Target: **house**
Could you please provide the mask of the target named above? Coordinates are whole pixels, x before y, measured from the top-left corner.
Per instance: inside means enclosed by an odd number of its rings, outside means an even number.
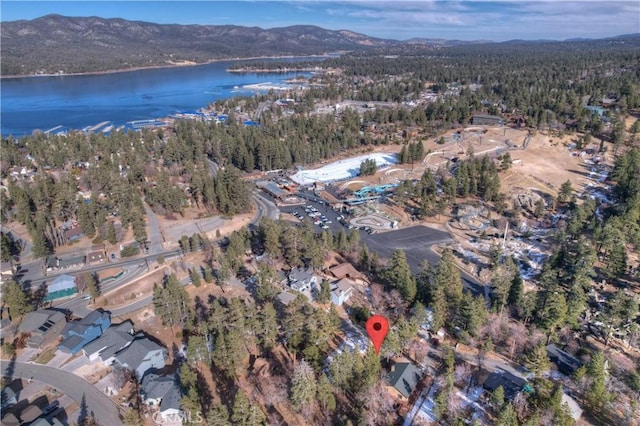
[[[494,372],[490,373],[484,382],[483,387],[490,392],[494,392],[501,385],[504,391],[505,399],[511,401],[521,392],[525,390],[527,385],[527,380],[523,378],[514,375],[506,371],[500,372],[502,373]]]
[[[106,329],[100,337],[86,345],[82,349],[84,356],[88,357],[90,361],[100,360],[107,365],[112,364],[115,360],[115,355],[132,343],[134,339],[133,324],[130,320],[117,325],[113,325]]]
[[[2,261],[0,264],[0,282],[4,282],[6,280],[11,280],[14,276],[15,272],[16,272],[12,262],[8,261]]]
[[[97,264],[102,263],[107,260],[104,251],[92,251],[94,252],[90,252],[87,256],[87,259],[89,264]]]
[[[331,301],[334,305],[338,306],[342,306],[344,302],[348,301],[351,296],[353,292],[353,287],[351,281],[346,278],[344,278],[331,285]]]
[[[500,125],[500,126],[504,125],[504,121],[501,117],[492,115],[481,114],[477,114],[472,116],[472,124],[475,125],[496,125],[494,126]]]
[[[292,269],[289,274],[289,286],[293,289],[300,292],[310,291],[313,287],[318,285],[318,277],[313,274],[313,269],[309,267],[308,269],[303,270],[299,268]]]
[[[75,228],[65,230],[63,233],[63,237],[64,241],[76,241],[80,239],[80,238],[84,236],[84,234],[83,230],[79,227],[75,227]]]
[[[15,414],[11,413],[6,413],[6,411],[2,409],[2,415],[1,424],[4,426],[20,426],[21,424],[20,420],[19,420]]]
[[[19,417],[22,422],[21,424],[29,424],[37,419],[44,414],[43,413],[42,409],[36,405],[32,403],[24,408],[20,413]]]
[[[49,309],[45,309],[28,313],[18,327],[18,332],[31,334],[26,344],[32,348],[40,348],[56,339],[61,333],[67,322],[64,313]]]
[[[47,272],[53,271],[58,269],[58,259],[54,256],[47,256],[45,260],[45,268]]]
[[[158,344],[152,341],[140,333],[135,338],[132,343],[115,355],[115,362],[123,367],[134,371],[139,381],[148,370],[153,368],[160,369],[165,366],[166,349]]]
[[[62,351],[72,354],[76,354],[86,345],[92,341],[100,337],[110,325],[110,313],[100,310],[95,310],[81,320],[69,323],[65,326],[62,332],[63,341],[57,347]]]
[[[407,362],[395,362],[392,366],[390,371],[386,378],[386,380],[389,386],[388,390],[394,397],[401,400],[410,398],[409,397],[417,385],[421,377],[421,375],[417,368],[411,363]]]
[[[142,381],[140,391],[143,402],[149,406],[156,406],[159,408],[158,412],[163,418],[174,417],[180,413],[180,403],[182,394],[179,383],[179,379],[175,376],[161,376],[155,373],[151,373],[145,375]]]
[[[277,296],[276,300],[284,306],[288,305],[295,300],[297,296],[287,292],[282,292]]]
[[[582,415],[583,411],[575,399],[563,392],[562,395],[561,405],[566,406],[568,409],[570,414],[574,421],[578,421]]]
[[[19,397],[18,393],[12,386],[12,384],[9,384],[4,387],[0,393],[0,407],[1,411],[5,411],[9,408],[18,403]]]
[[[284,288],[288,283],[288,277],[286,272],[282,270],[279,270],[277,274],[277,283],[280,287]]]
[[[583,362],[566,352],[562,350],[553,344],[551,344],[546,347],[548,358],[554,363],[555,363],[559,371],[564,374],[570,376],[574,374],[579,367],[583,366]]]
[[[81,267],[85,265],[85,256],[77,256],[65,259],[59,258],[58,261],[58,268],[61,269],[65,269]]]
[[[355,283],[363,285],[369,285],[369,281],[365,274],[357,270],[351,263],[346,262],[335,266],[328,269],[328,273],[336,278],[340,280],[346,278],[352,279]]]
[[[56,278],[49,284],[47,294],[44,301],[49,301],[64,297],[67,297],[77,293],[77,289],[74,277],[66,274],[62,274]]]
[[[55,417],[40,417],[30,424],[30,426],[63,426],[63,423]]]

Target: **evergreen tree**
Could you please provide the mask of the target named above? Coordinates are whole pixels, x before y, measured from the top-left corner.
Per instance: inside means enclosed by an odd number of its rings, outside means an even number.
[[[310,404],[316,397],[317,387],[317,383],[314,371],[308,363],[303,359],[295,365],[292,380],[290,391],[290,398],[293,405],[296,409],[301,410],[303,406]]]
[[[612,397],[612,395],[606,390],[607,374],[605,370],[605,358],[603,353],[599,351],[593,355],[591,360],[587,366],[587,374],[592,382],[591,386],[587,389],[586,399],[589,406],[594,413],[595,414],[603,414],[604,407],[608,404]]]
[[[20,285],[13,280],[9,280],[2,285],[2,303],[8,307],[10,318],[14,319],[32,311],[33,307],[29,301],[27,296]]]
[[[317,390],[317,394],[316,398],[319,403],[321,408],[325,414],[325,415],[329,415],[334,412],[337,406],[335,397],[333,392],[333,388],[328,378],[325,373],[322,373],[318,381]]]
[[[403,297],[404,300],[410,303],[415,298],[417,291],[416,283],[412,273],[407,262],[405,252],[400,249],[396,249],[393,253],[383,273],[383,277],[389,287],[397,289]]]
[[[331,291],[329,282],[325,279],[323,279],[320,286],[320,290],[316,299],[317,302],[323,304],[330,302],[331,298]]]
[[[229,419],[229,414],[226,406],[220,403],[218,404],[214,404],[208,412],[206,417],[205,426],[231,426]]]
[[[116,232],[114,224],[111,220],[108,224],[107,237],[107,241],[111,244],[116,244],[117,242]]]

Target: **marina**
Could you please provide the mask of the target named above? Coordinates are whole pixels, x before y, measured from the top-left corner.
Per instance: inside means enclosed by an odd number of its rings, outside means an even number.
[[[233,64],[247,61],[229,61],[196,66],[155,69],[145,69],[129,72],[91,75],[4,79],[0,80],[1,90],[0,133],[5,136],[11,135],[19,136],[40,132],[52,135],[64,135],[73,130],[106,134],[118,130],[140,129],[146,127],[159,127],[167,125],[166,119],[201,119],[207,121],[221,122],[227,119],[226,115],[207,112],[205,108],[217,100],[240,96],[249,96],[261,92],[289,90],[300,87],[302,83],[290,84],[291,79],[307,78],[311,76],[310,72],[232,73],[226,70]],[[290,58],[291,62],[307,58]]]

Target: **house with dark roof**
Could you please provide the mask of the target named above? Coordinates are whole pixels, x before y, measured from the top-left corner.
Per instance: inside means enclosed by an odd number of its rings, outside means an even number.
[[[115,362],[123,367],[134,371],[139,381],[147,371],[153,368],[160,369],[165,366],[165,359],[167,352],[165,348],[147,338],[143,334],[138,334],[131,344],[124,349],[118,352],[115,356]]]
[[[18,332],[28,333],[30,336],[26,344],[32,348],[41,348],[58,338],[67,322],[64,313],[49,309],[45,309],[28,313],[18,327]]]
[[[140,392],[143,401],[147,406],[154,407],[158,407],[158,412],[164,419],[173,418],[181,412],[180,405],[182,394],[178,377],[173,375],[169,376],[163,376],[153,373],[148,373],[142,379]]]
[[[504,391],[505,399],[510,401],[514,399],[519,393],[524,391],[527,385],[527,380],[506,371],[494,372],[490,373],[484,382],[483,387],[490,392],[494,392],[501,385]]]
[[[310,291],[313,287],[318,285],[318,277],[314,274],[313,269],[310,267],[305,269],[297,268],[292,269],[289,274],[289,286],[293,289],[300,292]]]
[[[583,366],[583,362],[578,359],[570,354],[562,350],[553,344],[551,344],[546,347],[548,358],[554,363],[555,363],[559,371],[564,374],[570,376],[574,374],[579,367]]]
[[[0,393],[0,411],[4,411],[18,403],[19,395],[14,389],[10,383],[4,387]]]
[[[63,232],[63,237],[65,241],[76,241],[78,240],[85,235],[83,230],[79,227],[75,227],[77,228],[68,229]]]
[[[58,269],[67,269],[80,267],[84,266],[86,262],[85,255],[76,256],[64,259],[60,258],[58,260]]]
[[[100,310],[95,310],[85,317],[78,321],[67,323],[62,332],[63,341],[57,346],[61,351],[72,354],[78,353],[85,345],[98,338],[107,330],[110,325],[110,313]]]
[[[412,393],[421,378],[421,375],[417,368],[411,363],[407,362],[395,362],[392,366],[390,371],[386,378],[388,385],[388,391],[396,398],[400,400],[408,399],[410,394]]]
[[[107,365],[111,365],[115,360],[115,354],[124,349],[132,343],[134,339],[133,323],[129,320],[117,325],[113,325],[106,329],[100,337],[86,345],[82,349],[84,356],[88,357],[90,361],[100,360]]]

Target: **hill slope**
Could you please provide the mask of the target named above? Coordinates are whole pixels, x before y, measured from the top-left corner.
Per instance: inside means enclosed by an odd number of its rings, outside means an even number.
[[[1,75],[26,75],[40,73],[73,73],[125,69],[134,67],[155,66],[187,61],[201,63],[217,59],[265,56],[308,55],[344,50],[357,50],[401,44],[397,41],[379,39],[348,31],[333,31],[313,26],[303,25],[269,29],[237,26],[167,25],[118,19],[106,19],[95,17],[66,17],[58,15],[48,15],[38,19],[4,22],[0,29],[2,64]]]

